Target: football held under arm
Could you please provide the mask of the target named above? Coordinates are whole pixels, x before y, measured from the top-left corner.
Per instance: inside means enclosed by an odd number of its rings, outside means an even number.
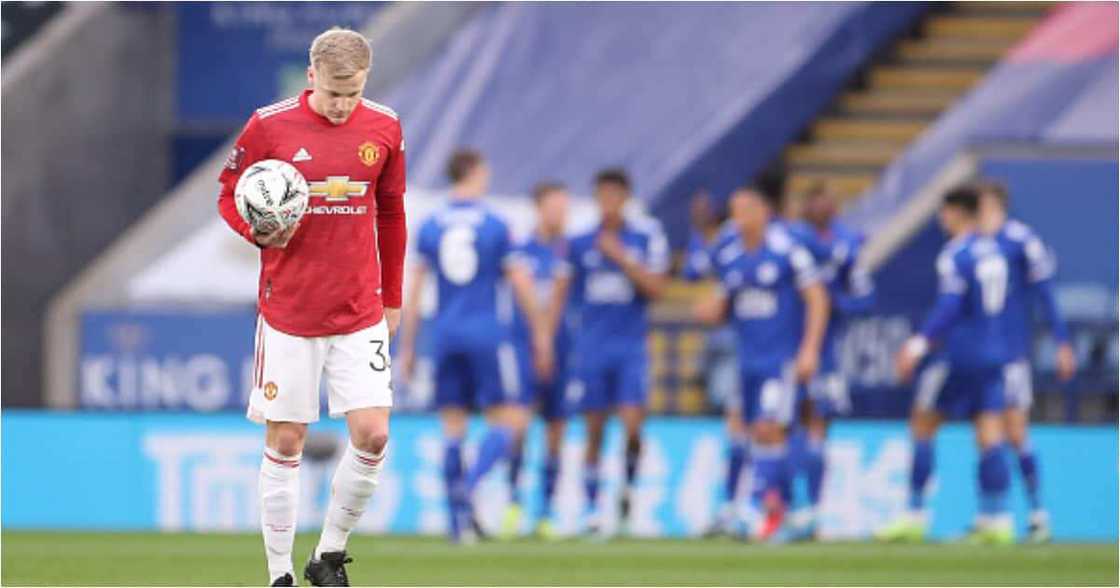
[[[239,136],[224,165],[219,177],[220,189],[218,200],[219,214],[235,232],[254,245],[258,245],[252,228],[238,213],[234,197],[236,186],[242,172],[254,163],[266,158],[268,149],[267,138],[259,120],[258,115],[254,114],[249,120]]]

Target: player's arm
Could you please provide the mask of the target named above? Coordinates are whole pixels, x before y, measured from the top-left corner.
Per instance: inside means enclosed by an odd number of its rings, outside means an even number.
[[[965,290],[967,286],[953,258],[944,254],[938,258],[937,267],[939,278],[939,293],[933,308],[917,334],[913,336],[905,343],[896,360],[896,371],[901,381],[906,382],[911,378],[915,369],[922,358],[928,353],[931,343],[940,339],[957,320],[961,312]]]
[[[869,271],[859,261],[859,249],[857,243],[849,255],[849,262],[850,266],[847,277],[844,283],[832,293],[832,304],[841,313],[850,316],[869,314],[873,310],[875,303],[875,293],[874,284]]]
[[[1056,367],[1059,380],[1066,381],[1072,378],[1077,368],[1075,355],[1070,339],[1068,329],[1057,303],[1053,288],[1053,276],[1056,270],[1056,261],[1053,252],[1049,250],[1041,240],[1033,236],[1025,243],[1025,248],[1031,292],[1040,302],[1045,320],[1049,326],[1052,334],[1057,343]]]
[[[794,274],[794,278],[805,307],[805,315],[801,340],[795,362],[795,372],[800,382],[807,382],[817,371],[830,310],[830,303],[826,289],[820,282],[810,253],[802,247],[795,247],[790,255],[790,263]]]
[[[378,182],[376,195],[377,213],[376,219],[378,256],[381,269],[381,296],[391,337],[396,332],[401,320],[402,288],[405,254],[407,242],[407,228],[403,199],[406,187],[405,176],[405,158],[403,137],[398,137],[396,148],[390,149]]]
[[[693,314],[697,321],[706,326],[717,326],[727,321],[729,306],[729,295],[721,283],[717,283],[711,292],[701,297],[693,307]]]
[[[535,295],[533,279],[529,270],[513,256],[510,261],[506,263],[505,276],[511,285],[516,302],[529,323],[536,371],[541,378],[550,378],[553,367],[553,355],[551,331],[549,327],[549,319],[545,313],[545,309],[539,308]]]
[[[425,262],[414,263],[409,276],[407,298],[403,306],[403,314],[401,327],[400,354],[400,363],[402,367],[402,374],[405,379],[410,378],[415,364],[415,345],[418,338],[421,323],[420,316],[420,308],[423,289],[427,274],[427,268]]]
[[[231,228],[249,242],[260,247],[284,247],[295,231],[298,224],[268,235],[256,233],[253,229],[238,213],[234,198],[236,185],[243,171],[253,164],[267,157],[268,149],[268,139],[257,115],[253,114],[235,142],[235,145],[225,163],[219,178],[220,188],[218,200],[219,214]]]
[[[550,338],[554,338],[559,329],[565,310],[572,279],[572,270],[569,264],[563,263],[557,271],[553,281],[549,303],[545,313],[547,332]]]

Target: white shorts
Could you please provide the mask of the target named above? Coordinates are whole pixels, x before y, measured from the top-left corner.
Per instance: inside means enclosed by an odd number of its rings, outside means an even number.
[[[247,413],[249,419],[259,423],[270,421],[309,423],[318,421],[320,409],[320,383],[322,375],[326,377],[329,413],[332,418],[337,418],[352,410],[363,408],[392,406],[388,329],[385,321],[350,334],[318,337],[300,337],[281,332],[271,327],[262,317],[258,317],[255,348],[253,382]]]

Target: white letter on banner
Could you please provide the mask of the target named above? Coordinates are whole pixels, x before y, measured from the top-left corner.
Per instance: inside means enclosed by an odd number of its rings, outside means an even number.
[[[112,408],[115,404],[115,395],[114,391],[109,383],[109,379],[112,373],[112,357],[107,355],[88,355],[81,361],[81,384],[82,406],[94,408]]]
[[[692,445],[690,453],[686,460],[687,465],[678,488],[676,499],[676,509],[689,534],[700,534],[711,522],[716,510],[713,506],[713,481],[721,478],[723,462],[721,458],[723,440],[717,435],[702,435],[697,438]]]

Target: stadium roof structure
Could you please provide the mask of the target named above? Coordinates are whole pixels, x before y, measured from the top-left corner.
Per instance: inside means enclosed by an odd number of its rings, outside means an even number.
[[[871,267],[879,265],[935,212],[940,193],[976,174],[980,154],[996,149],[1032,149],[1049,154],[1070,153],[1117,158],[1117,112],[1120,108],[1117,81],[1118,6],[1114,3],[1068,3],[1060,6],[1007,56],[978,86],[949,110],[888,167],[873,189],[849,208],[844,218],[873,236],[864,252]]]

